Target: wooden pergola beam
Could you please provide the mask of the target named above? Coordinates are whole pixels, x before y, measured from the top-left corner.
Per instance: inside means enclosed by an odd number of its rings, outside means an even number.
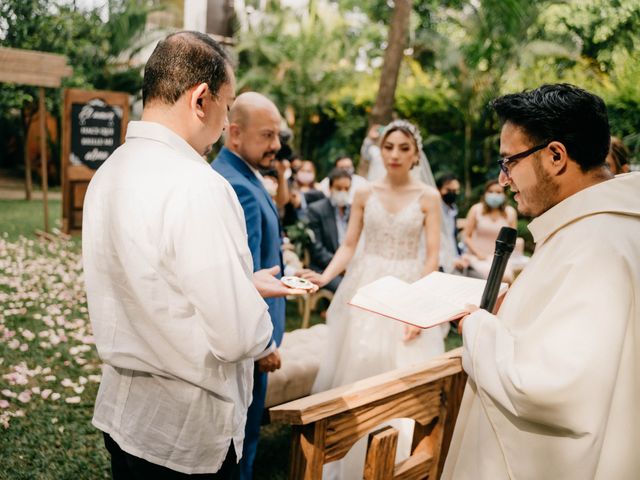
[[[46,87],[55,88],[61,86],[61,79],[65,77],[70,76],[73,72],[72,68],[67,64],[67,57],[63,55],[17,49],[0,47],[0,65],[2,65],[2,70],[0,70],[0,82],[12,83],[42,87]]]

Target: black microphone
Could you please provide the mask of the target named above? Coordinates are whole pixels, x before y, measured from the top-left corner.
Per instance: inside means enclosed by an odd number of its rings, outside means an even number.
[[[501,283],[507,264],[509,258],[514,249],[517,236],[517,230],[509,227],[502,227],[497,238],[494,256],[480,304],[480,308],[492,313],[495,306]]]

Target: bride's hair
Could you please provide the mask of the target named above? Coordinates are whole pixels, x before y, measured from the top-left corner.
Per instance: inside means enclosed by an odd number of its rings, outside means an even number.
[[[395,131],[400,131],[413,139],[418,153],[422,152],[422,138],[419,129],[412,123],[403,119],[398,119],[389,123],[383,130],[380,143],[382,144],[388,135]]]

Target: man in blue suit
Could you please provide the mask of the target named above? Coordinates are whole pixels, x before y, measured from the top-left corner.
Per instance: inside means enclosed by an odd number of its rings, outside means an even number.
[[[246,92],[237,97],[230,111],[229,126],[226,133],[225,145],[212,164],[213,169],[227,179],[235,191],[244,211],[249,246],[252,254],[254,271],[277,266],[283,270],[281,248],[281,228],[277,209],[263,185],[257,168],[268,167],[280,148],[279,134],[281,117],[275,105],[267,98],[254,92]],[[273,326],[273,336],[271,346],[256,362],[254,372],[253,399],[248,412],[242,458],[240,462],[240,479],[245,480],[253,479],[253,468],[266,392],[267,373],[280,368],[280,356],[277,348],[283,337],[285,318],[285,298],[268,298],[267,302]]]

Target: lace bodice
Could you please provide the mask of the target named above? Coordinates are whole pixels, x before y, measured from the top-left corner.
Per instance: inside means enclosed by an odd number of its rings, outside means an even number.
[[[421,233],[423,228],[424,214],[421,209],[419,197],[413,200],[397,213],[393,214],[387,211],[376,193],[372,192],[367,201],[364,213],[364,253],[374,255],[393,260],[404,260],[417,259]]]

